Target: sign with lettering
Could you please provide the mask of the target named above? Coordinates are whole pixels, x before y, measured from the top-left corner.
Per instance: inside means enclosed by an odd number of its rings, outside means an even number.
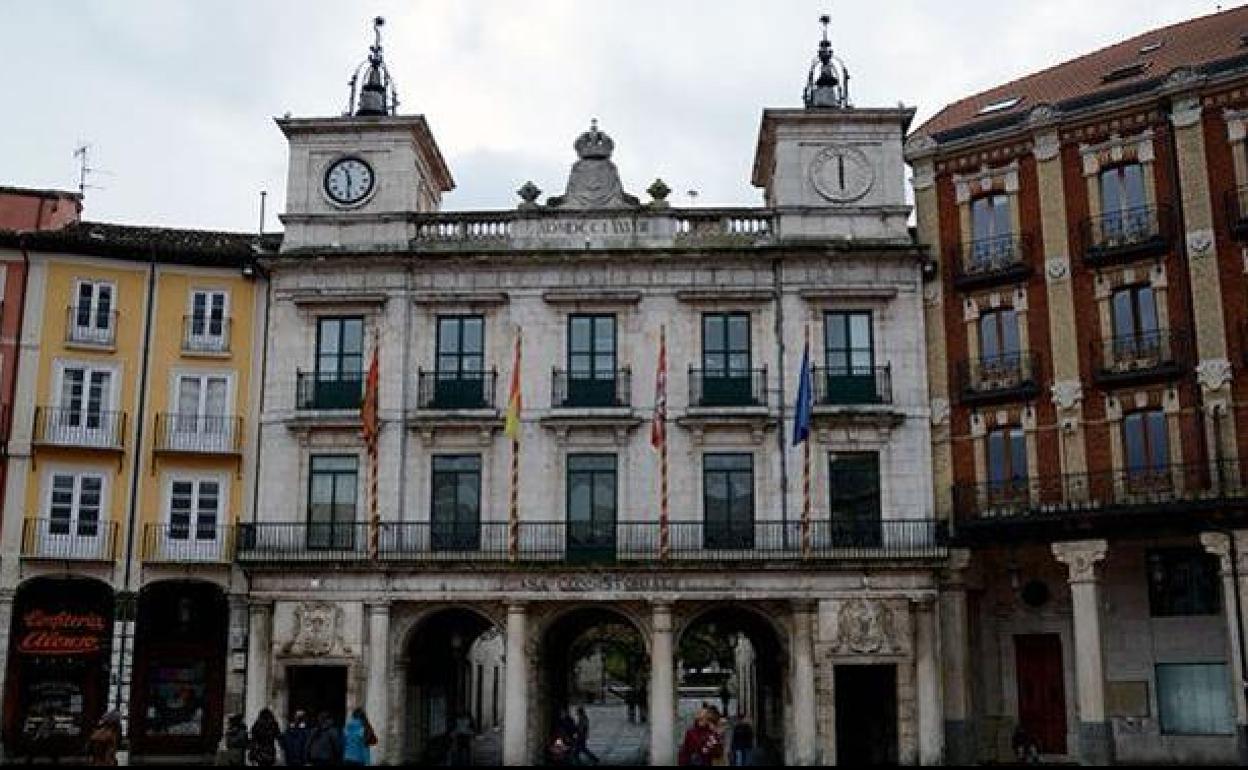
[[[670,243],[676,230],[671,218],[639,216],[624,214],[616,216],[574,216],[522,218],[512,222],[510,237],[514,246],[544,246],[582,248],[586,245],[602,246],[657,242]]]
[[[16,649],[21,654],[48,656],[87,656],[99,654],[104,647],[109,631],[109,620],[99,613],[62,611],[50,612],[34,608],[23,615]]]
[[[634,591],[632,592],[675,591],[678,587],[678,581],[675,577],[662,576],[603,573],[599,574],[565,575],[552,576],[540,575],[527,575],[516,578],[514,583],[507,585],[505,590],[537,592],[562,592],[581,593]]]

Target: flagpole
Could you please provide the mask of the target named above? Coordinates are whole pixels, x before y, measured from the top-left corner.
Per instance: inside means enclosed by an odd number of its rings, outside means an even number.
[[[801,517],[801,545],[803,558],[808,558],[811,553],[811,510],[812,506],[811,491],[811,461],[810,438],[808,435],[803,442],[803,507]],[[804,364],[809,369],[809,353],[810,333],[809,324],[805,324]],[[809,377],[809,372],[805,371],[802,376]]]
[[[519,523],[518,500],[520,439],[518,422],[520,409],[519,380],[520,374],[522,337],[521,330],[517,326],[516,337],[516,344],[512,376],[512,391],[509,395],[508,416],[507,430],[511,435],[510,492],[508,516],[509,528],[509,540],[508,551],[510,561],[517,561],[519,554]]]
[[[660,326],[660,360],[659,365],[665,370],[660,374],[663,378],[663,395],[662,414],[656,415],[656,419],[661,423],[662,439],[660,443],[660,559],[666,561],[670,555],[669,485],[668,464],[668,450],[666,436],[666,371],[665,326]]]
[[[373,328],[373,361],[370,365],[367,387],[371,390],[367,396],[371,401],[371,412],[367,418],[373,424],[365,429],[369,431],[369,439],[367,449],[369,457],[369,510],[370,514],[369,541],[370,559],[378,559],[381,522],[379,510],[378,458],[378,433],[380,428],[378,394],[376,390],[379,384],[374,380],[379,352],[379,329]]]

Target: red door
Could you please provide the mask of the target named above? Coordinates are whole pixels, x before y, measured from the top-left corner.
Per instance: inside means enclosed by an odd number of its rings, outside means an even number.
[[[1039,746],[1041,753],[1065,754],[1066,748],[1067,724],[1060,636],[1056,634],[1015,635],[1015,649],[1019,721],[1022,728]]]

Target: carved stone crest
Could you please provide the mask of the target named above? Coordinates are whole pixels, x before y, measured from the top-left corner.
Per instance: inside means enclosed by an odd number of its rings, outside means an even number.
[[[943,424],[949,419],[950,409],[950,404],[948,399],[938,397],[931,400],[930,408],[931,418],[931,425],[938,426]]]
[[[1232,365],[1227,359],[1219,358],[1215,359],[1204,359],[1199,362],[1196,368],[1197,379],[1201,386],[1206,392],[1217,391],[1230,381],[1232,372]]]
[[[1079,380],[1063,380],[1052,383],[1052,403],[1060,410],[1066,411],[1075,409],[1082,402],[1082,386]]]
[[[1045,265],[1046,274],[1050,280],[1060,280],[1066,278],[1069,273],[1069,263],[1067,258],[1062,256],[1046,258]]]
[[[1186,238],[1188,251],[1192,258],[1201,259],[1210,255],[1214,244],[1213,234],[1211,230],[1203,229],[1187,233]]]
[[[341,608],[335,604],[326,602],[303,602],[295,607],[295,636],[286,648],[286,653],[293,656],[324,656],[348,652],[343,648],[342,629],[343,613]]]
[[[901,645],[897,642],[896,622],[893,611],[884,603],[863,599],[853,599],[843,603],[838,613],[837,632],[833,649],[840,654],[893,654],[901,651]]]
[[[572,210],[635,208],[640,205],[637,198],[624,192],[617,168],[610,159],[614,146],[613,140],[606,134],[599,130],[596,119],[591,122],[591,128],[579,136],[573,145],[579,159],[573,164],[564,195],[548,197],[547,204],[549,208]]]

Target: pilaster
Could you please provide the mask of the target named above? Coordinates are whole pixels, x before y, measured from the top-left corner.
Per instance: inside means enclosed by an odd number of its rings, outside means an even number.
[[[1086,765],[1103,765],[1112,763],[1114,754],[1112,730],[1106,718],[1103,652],[1103,642],[1100,630],[1100,583],[1099,566],[1107,554],[1108,544],[1104,539],[1053,543],[1051,549],[1056,559],[1067,566],[1069,584],[1072,596],[1074,649],[1079,726],[1079,761]]]

